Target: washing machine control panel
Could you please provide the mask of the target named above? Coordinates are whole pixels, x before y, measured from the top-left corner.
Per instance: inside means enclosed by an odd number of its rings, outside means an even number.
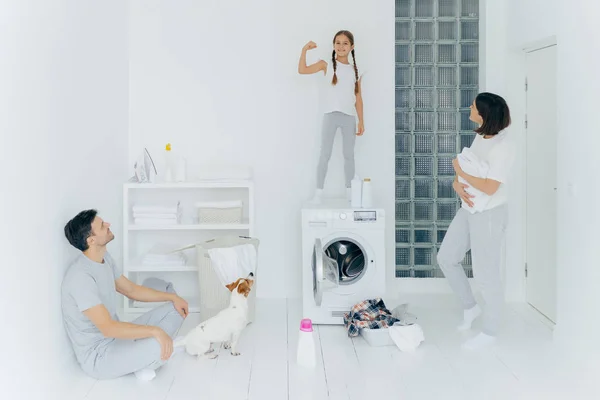
[[[362,211],[354,211],[354,221],[359,222],[373,222],[377,221],[377,212],[373,210],[366,210]]]

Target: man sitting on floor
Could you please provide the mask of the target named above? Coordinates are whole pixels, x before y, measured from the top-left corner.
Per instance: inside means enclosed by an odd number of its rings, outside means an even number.
[[[133,373],[142,380],[152,380],[155,376],[155,370],[169,359],[173,351],[173,339],[188,313],[188,303],[176,294],[171,284],[155,278],[150,278],[141,285],[135,284],[122,275],[122,269],[107,252],[106,245],[115,238],[109,224],[99,217],[96,210],[84,210],[66,224],[64,231],[69,243],[82,252],[69,267],[63,279],[61,296],[64,325],[77,359],[84,372],[96,379],[109,379]],[[130,299],[147,302],[168,302],[139,317],[131,323],[119,321],[117,314],[117,291]]]

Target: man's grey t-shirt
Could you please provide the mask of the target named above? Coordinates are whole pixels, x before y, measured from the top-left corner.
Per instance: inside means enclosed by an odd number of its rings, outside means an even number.
[[[74,352],[80,364],[92,366],[96,355],[109,343],[115,339],[105,338],[95,325],[82,312],[99,304],[104,305],[113,319],[118,321],[117,311],[117,295],[115,282],[122,274],[122,270],[107,251],[104,257],[104,263],[96,263],[83,254],[77,257],[68,269],[63,278],[61,299],[64,324],[68,335],[72,343]]]

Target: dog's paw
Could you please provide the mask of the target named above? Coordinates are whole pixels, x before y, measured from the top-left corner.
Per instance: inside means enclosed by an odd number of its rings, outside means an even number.
[[[207,356],[207,358],[212,360],[217,358],[219,356],[216,354],[211,354]]]
[[[214,350],[215,349],[211,348],[204,353],[204,354],[208,354],[214,352]]]
[[[229,349],[231,347],[231,343],[229,342],[224,342],[223,344],[223,348],[225,349]]]
[[[233,356],[238,356],[242,354],[238,352],[237,352],[231,352],[232,357]]]

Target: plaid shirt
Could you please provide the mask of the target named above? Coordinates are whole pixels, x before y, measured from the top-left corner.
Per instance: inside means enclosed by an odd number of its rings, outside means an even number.
[[[344,323],[348,332],[348,337],[357,337],[360,329],[374,329],[387,328],[400,320],[393,317],[390,311],[386,308],[382,298],[376,298],[371,300],[366,300],[353,306],[350,312],[344,314]]]

